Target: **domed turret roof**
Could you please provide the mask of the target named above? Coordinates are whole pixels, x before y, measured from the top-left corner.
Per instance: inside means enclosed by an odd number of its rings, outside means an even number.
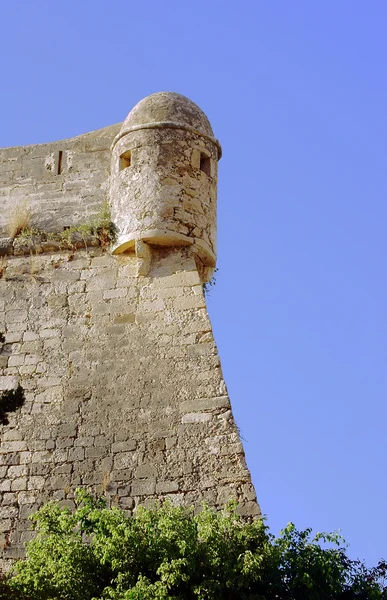
[[[193,102],[185,96],[171,92],[159,92],[146,97],[139,102],[130,112],[122,126],[121,132],[126,132],[132,129],[141,129],[141,126],[152,126],[152,124],[170,124],[175,126],[180,125],[188,129],[192,129],[210,137],[214,136],[211,126],[208,119],[202,110]]]

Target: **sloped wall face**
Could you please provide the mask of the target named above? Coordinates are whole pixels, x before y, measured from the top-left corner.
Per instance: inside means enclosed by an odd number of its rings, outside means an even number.
[[[0,149],[0,238],[8,235],[7,228],[11,211],[19,203],[27,203],[32,213],[32,226],[48,231],[60,231],[67,227],[87,221],[100,210],[107,195],[108,178],[110,171],[110,145],[120,126],[119,124],[74,138],[52,143]]]
[[[132,511],[138,504],[169,497],[175,502],[190,505],[206,500],[219,506],[231,498],[238,499],[242,513],[248,516],[260,514],[242,447],[232,415],[195,262],[187,249],[154,249],[149,276],[136,278],[136,256],[124,255],[114,257],[99,251],[8,258],[0,283],[0,390],[13,388],[20,384],[25,392],[25,404],[7,415],[9,424],[0,426],[0,522],[4,563],[23,554],[23,543],[30,538],[28,515],[48,499],[57,499],[71,507],[75,487],[86,487],[106,496],[114,503]]]

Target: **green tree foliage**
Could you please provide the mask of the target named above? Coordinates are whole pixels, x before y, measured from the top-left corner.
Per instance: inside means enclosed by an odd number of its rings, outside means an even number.
[[[174,507],[166,501],[159,509],[138,508],[134,516],[127,516],[117,508],[108,509],[102,499],[95,499],[86,492],[77,490],[76,498],[77,509],[73,512],[54,503],[47,504],[31,517],[37,530],[37,536],[27,544],[27,559],[17,562],[10,576],[0,581],[0,599],[17,600],[248,600],[387,600],[387,590],[384,583],[387,567],[382,561],[375,569],[367,569],[362,563],[348,559],[343,546],[343,540],[336,534],[319,534],[312,538],[311,530],[299,531],[290,523],[276,539],[261,519],[246,523],[238,516],[235,504],[230,504],[220,513],[206,506],[197,514],[190,508]]]

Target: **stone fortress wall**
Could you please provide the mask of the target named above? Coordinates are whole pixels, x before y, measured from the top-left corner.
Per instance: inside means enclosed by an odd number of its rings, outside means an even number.
[[[120,129],[120,124],[70,139],[52,143],[0,149],[0,239],[7,237],[9,214],[17,203],[27,202],[32,212],[34,226],[45,231],[60,231],[67,227],[88,221],[91,217],[99,211],[107,194],[111,155],[109,147]]]
[[[66,141],[23,148],[11,148],[0,151],[1,204],[0,275],[0,392],[23,386],[25,401],[21,408],[7,414],[8,424],[0,425],[0,541],[4,566],[23,554],[24,543],[31,537],[28,515],[48,499],[56,499],[71,507],[75,488],[82,486],[107,496],[110,502],[131,511],[139,504],[167,498],[184,505],[199,504],[204,500],[219,507],[232,497],[240,503],[239,510],[247,517],[259,515],[259,509],[224,381],[203,294],[203,283],[211,277],[216,255],[216,162],[221,152],[206,118],[195,104],[179,95],[161,92],[140,102],[122,126],[113,126]],[[41,243],[37,233],[29,239],[11,240],[7,237],[7,217],[17,201],[28,201],[36,228],[47,231],[58,231],[92,218],[108,199],[118,234],[109,251],[98,246],[92,236],[64,248],[51,242]]]

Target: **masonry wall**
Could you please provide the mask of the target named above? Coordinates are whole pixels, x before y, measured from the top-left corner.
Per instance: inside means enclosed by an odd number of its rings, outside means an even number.
[[[0,237],[7,237],[7,225],[10,213],[16,204],[27,202],[32,212],[33,226],[45,231],[61,231],[66,227],[86,222],[100,210],[106,197],[111,156],[110,147],[113,140],[120,128],[119,124],[70,139],[44,144],[5,148],[0,150]]]
[[[205,500],[218,507],[232,497],[238,500],[242,514],[250,517],[260,513],[231,408],[194,258],[186,248],[154,249],[148,276],[136,277],[137,259],[134,254],[114,256],[96,249],[6,258],[0,283],[0,331],[5,335],[0,347],[0,390],[13,388],[20,383],[25,391],[25,404],[17,411],[9,414],[9,424],[0,426],[0,527],[4,561],[21,556],[24,542],[30,538],[28,515],[46,500],[55,498],[72,507],[73,490],[79,485],[106,495],[112,502],[130,511],[140,504],[167,497],[178,503],[197,504]]]

